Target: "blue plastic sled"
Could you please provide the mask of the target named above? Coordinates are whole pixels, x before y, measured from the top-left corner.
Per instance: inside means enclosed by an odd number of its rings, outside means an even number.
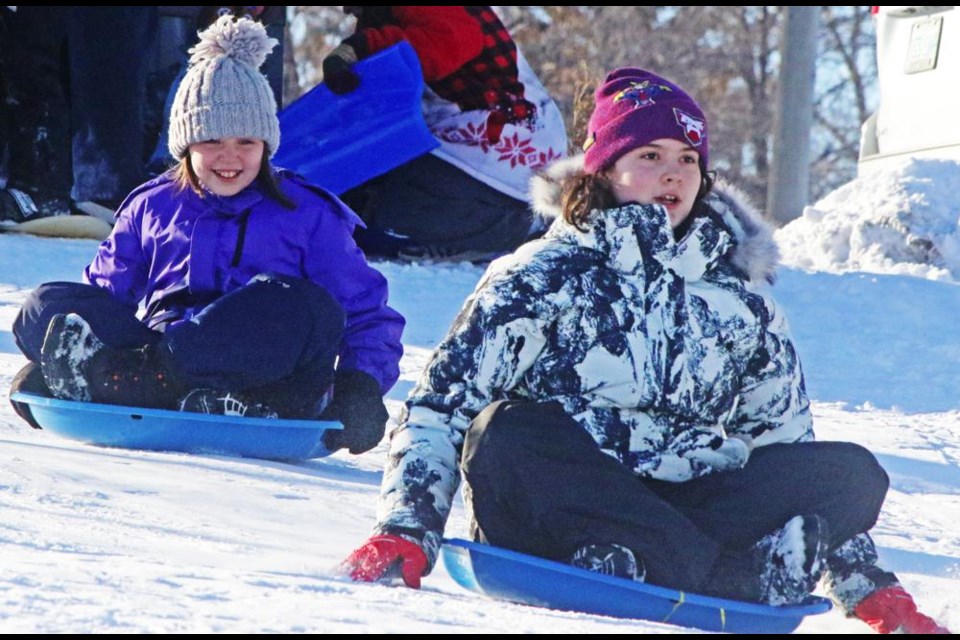
[[[742,633],[789,633],[797,627],[805,616],[824,613],[832,608],[831,602],[811,595],[804,605],[775,607],[690,594],[665,588],[602,575],[562,564],[503,549],[458,539],[449,539],[442,548],[444,564],[449,574],[460,586],[495,599],[553,609],[573,611],[620,618],[634,618],[691,627],[707,631]]]
[[[322,83],[279,112],[281,143],[273,162],[278,166],[293,170],[332,192],[340,194],[438,147],[439,143],[430,132],[423,119],[421,100],[424,86],[418,58],[409,44],[402,42],[357,63],[354,67],[362,79],[357,90],[341,96],[334,94]]]
[[[235,417],[68,401],[20,392],[10,396],[13,401],[28,404],[35,419],[43,428],[61,436],[96,445],[124,448],[211,454],[289,461],[297,461],[326,456],[330,453],[323,444],[323,434],[329,429],[343,429],[340,422]]]

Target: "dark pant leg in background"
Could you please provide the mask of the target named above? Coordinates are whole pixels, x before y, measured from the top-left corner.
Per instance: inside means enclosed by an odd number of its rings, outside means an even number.
[[[158,342],[162,334],[151,330],[136,317],[137,306],[125,304],[106,290],[90,285],[72,282],[53,282],[43,284],[30,294],[15,319],[12,331],[17,345],[30,361],[39,363],[42,345],[51,319],[58,314],[76,313],[85,319],[97,337],[109,346],[119,348],[134,348]]]
[[[493,255],[512,251],[530,236],[533,215],[526,203],[503,194],[456,167],[427,153],[342,195],[342,199],[369,225],[366,230],[358,228],[355,237],[360,247],[369,254],[393,257],[408,247],[438,247],[450,252],[483,252]]]
[[[173,323],[168,326],[162,341],[167,365],[176,377],[189,387],[233,391],[242,391],[279,410],[287,417],[314,417],[319,414],[321,402],[333,381],[334,367],[345,325],[345,313],[335,299],[323,288],[309,281],[278,276],[258,276],[248,284],[218,299],[189,321]]]
[[[5,15],[7,30],[1,42],[4,84],[0,89],[0,119],[8,155],[7,186],[27,193],[38,208],[37,216],[42,217],[68,213],[71,183],[70,134],[70,111],[66,62],[66,41],[67,27],[73,10],[69,7],[35,6],[21,6]]]
[[[69,36],[73,135],[72,139],[73,181],[72,197],[76,201],[103,201],[115,207],[133,189],[146,180],[145,112],[148,69],[157,23],[157,7],[114,6],[76,7],[71,18]]]
[[[268,36],[277,40],[277,44],[267,57],[260,70],[267,78],[274,95],[278,109],[282,109],[284,105],[283,96],[283,88],[284,54],[286,23],[286,6],[269,6],[264,8],[264,13],[259,16],[259,20],[263,22]]]

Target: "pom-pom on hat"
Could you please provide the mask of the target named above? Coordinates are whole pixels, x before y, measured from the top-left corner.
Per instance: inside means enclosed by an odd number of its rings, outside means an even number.
[[[595,91],[595,107],[588,124],[587,138],[584,144],[585,156],[584,168],[587,173],[597,173],[608,169],[622,156],[631,150],[662,138],[674,139],[689,145],[699,152],[703,171],[708,167],[707,119],[698,104],[677,85],[653,73],[637,68],[620,68],[610,73]]]
[[[190,50],[191,56],[188,70],[177,90],[171,109],[168,150],[178,160],[186,155],[189,145],[207,140],[231,137],[246,137],[264,140],[271,158],[279,147],[280,133],[276,102],[267,79],[260,73],[259,68],[277,43],[276,39],[268,37],[263,25],[247,17],[235,18],[230,15],[224,15],[199,35],[201,41]]]

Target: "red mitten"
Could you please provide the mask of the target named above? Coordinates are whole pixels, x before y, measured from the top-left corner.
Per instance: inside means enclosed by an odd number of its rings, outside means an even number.
[[[950,634],[947,629],[939,625],[931,618],[919,612],[913,599],[901,586],[891,586],[876,591],[858,604],[854,610],[854,616],[865,622],[880,633],[887,634],[896,632],[910,634]]]
[[[420,588],[421,577],[427,569],[428,561],[425,552],[416,544],[402,537],[388,534],[372,536],[360,547],[353,551],[343,564],[350,577],[356,581],[374,582],[390,576],[393,570],[397,568],[406,585],[413,588]]]

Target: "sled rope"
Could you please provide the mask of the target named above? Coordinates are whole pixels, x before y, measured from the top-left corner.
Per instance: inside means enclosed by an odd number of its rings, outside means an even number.
[[[669,613],[661,622],[667,623],[674,614],[685,602],[686,595],[684,591],[679,591],[680,596]]]

